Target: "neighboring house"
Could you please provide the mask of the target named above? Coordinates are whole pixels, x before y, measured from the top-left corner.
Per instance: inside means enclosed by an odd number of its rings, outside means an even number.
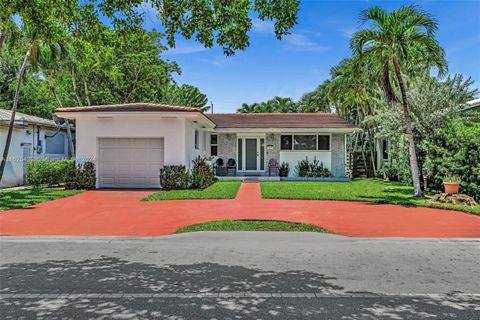
[[[44,158],[51,159],[55,159],[68,157],[68,141],[65,126],[58,126],[54,121],[17,112],[15,118],[15,123],[7,161],[3,177],[0,183],[0,187],[10,187],[22,185],[26,183],[26,163],[31,159],[40,159]],[[7,136],[11,115],[11,110],[0,109],[0,152],[3,152]]]
[[[235,159],[237,175],[268,175],[268,163],[271,158],[290,164],[290,175],[295,175],[295,167],[299,161],[308,157],[310,161],[315,158],[322,162],[337,177],[345,177],[345,163],[346,159],[345,144],[346,136],[357,128],[333,113],[285,113],[251,114],[232,113],[228,114],[205,114],[194,108],[145,103],[134,103],[130,104],[94,106],[57,109],[57,116],[76,120],[76,153],[78,162],[94,160],[97,170],[97,187],[159,187],[159,169],[164,165],[184,165],[189,169],[192,165],[192,160],[198,156],[222,158],[226,162],[230,159]]]
[[[480,98],[479,98],[467,102],[460,111],[463,112],[472,111],[477,110],[475,111],[480,111]]]

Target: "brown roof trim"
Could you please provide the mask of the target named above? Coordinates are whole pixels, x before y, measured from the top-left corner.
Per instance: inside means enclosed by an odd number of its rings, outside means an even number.
[[[171,105],[164,104],[150,103],[129,103],[125,104],[119,104],[101,105],[78,107],[57,108],[54,112],[133,112],[197,112],[201,112],[200,109],[191,107]]]

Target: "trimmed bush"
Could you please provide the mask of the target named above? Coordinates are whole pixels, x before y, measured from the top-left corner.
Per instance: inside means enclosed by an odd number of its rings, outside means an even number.
[[[279,176],[282,177],[287,177],[289,173],[290,168],[289,167],[289,163],[283,162],[282,163],[279,168]]]
[[[197,188],[204,189],[208,187],[216,181],[215,175],[212,166],[208,163],[206,158],[203,158],[199,156],[194,160],[192,161],[194,166],[191,172],[191,188]]]
[[[296,167],[296,171],[298,176],[301,177],[331,177],[333,176],[329,170],[323,166],[323,163],[318,160],[314,157],[314,159],[311,163],[308,159],[308,157],[305,158],[307,159],[299,161]]]
[[[160,182],[162,189],[166,190],[185,189],[189,188],[190,182],[190,175],[185,166],[183,165],[169,165],[163,167],[160,171]]]
[[[32,160],[27,163],[27,180],[29,184],[36,188],[42,185],[54,186],[59,185],[65,183],[67,177],[71,170],[75,168],[75,164],[74,160],[67,160],[63,159],[59,160],[54,160],[42,159],[40,160]]]
[[[67,168],[69,170],[66,175],[65,186],[66,189],[74,189],[78,190],[83,189],[91,190],[96,188],[96,173],[95,166],[93,162],[86,162],[82,165],[75,166]]]

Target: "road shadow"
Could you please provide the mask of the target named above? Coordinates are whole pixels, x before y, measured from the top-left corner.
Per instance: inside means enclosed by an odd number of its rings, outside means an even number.
[[[449,319],[476,319],[480,311],[479,300],[460,298],[443,299],[410,297],[354,296],[339,296],[334,294],[344,292],[344,288],[335,284],[336,279],[321,274],[298,270],[281,272],[209,263],[161,266],[109,257],[103,257],[98,259],[50,261],[39,263],[23,263],[7,264],[0,267],[0,294],[105,294],[105,297],[59,297],[33,296],[29,298],[11,297],[0,299],[0,313],[3,319],[202,319],[343,319],[351,320],[366,319],[427,319],[434,318]],[[189,293],[259,293],[260,296],[234,297],[138,297],[128,298],[127,294],[170,293]],[[293,294],[313,293],[334,295],[330,297],[300,297]],[[288,293],[294,296],[262,297],[260,293]],[[125,297],[113,298],[114,293],[125,293]]]

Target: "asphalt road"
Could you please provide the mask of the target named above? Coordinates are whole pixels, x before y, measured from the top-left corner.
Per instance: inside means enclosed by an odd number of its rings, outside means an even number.
[[[480,279],[479,274],[480,240],[464,239],[375,239],[353,238],[311,233],[194,233],[155,238],[4,237],[0,239],[0,319],[361,319],[480,319]]]

